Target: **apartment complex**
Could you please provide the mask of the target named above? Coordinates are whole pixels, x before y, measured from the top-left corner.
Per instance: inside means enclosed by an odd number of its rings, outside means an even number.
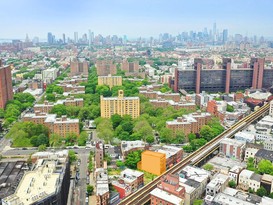
[[[121,69],[125,71],[126,72],[135,73],[133,72],[138,72],[139,70],[139,62],[129,62],[126,60],[124,60],[121,65]]]
[[[210,113],[205,113],[197,112],[188,115],[184,115],[181,117],[179,117],[175,120],[166,122],[166,127],[170,129],[175,133],[178,131],[183,131],[185,135],[187,135],[191,133],[198,133],[203,125],[205,125],[210,121],[212,117]]]
[[[9,66],[4,66],[3,67],[2,62],[0,59],[0,108],[4,109],[8,101],[13,99],[13,89],[12,84],[11,67]]]
[[[70,97],[63,100],[59,100],[55,103],[53,103],[46,101],[45,100],[43,104],[35,104],[34,107],[34,112],[49,113],[55,105],[57,105],[61,104],[67,106],[72,106],[83,107],[84,103],[84,102],[83,98],[74,98],[74,96],[70,96]]]
[[[101,104],[101,117],[105,118],[109,118],[114,114],[118,114],[122,116],[127,115],[129,115],[133,117],[131,118],[135,118],[139,117],[140,113],[140,101],[139,97],[124,97],[124,93],[123,90],[119,90],[118,93],[118,97],[105,97],[101,96],[100,100]]]
[[[69,164],[68,151],[64,150],[61,155],[60,153],[52,154],[46,153],[43,158],[38,159],[34,165],[32,170],[25,172],[14,194],[2,199],[2,203],[6,205],[36,204],[67,204],[70,182],[70,168]]]
[[[273,76],[273,70],[264,68],[265,59],[252,58],[248,68],[237,68],[235,69],[231,68],[231,58],[223,58],[222,69],[204,69],[202,68],[204,61],[199,58],[194,59],[193,69],[187,69],[175,70],[175,75],[174,80],[171,81],[171,85],[176,93],[178,90],[183,89],[189,91],[195,91],[198,95],[201,91],[214,92],[235,92],[238,90],[243,90],[251,87],[255,89],[268,88],[272,86]]]
[[[111,88],[110,89],[115,86],[122,86],[122,77],[120,76],[113,76],[110,74],[107,76],[98,76],[98,85],[107,85]]]
[[[100,76],[105,76],[110,75],[108,74],[115,75],[117,73],[116,66],[113,62],[112,60],[98,60],[97,62],[96,60],[97,75]]]
[[[77,76],[81,75],[88,76],[89,63],[86,60],[80,61],[76,59],[74,59],[74,60],[70,62],[71,71],[70,74],[72,76]]]
[[[67,116],[62,116],[61,118],[57,118],[57,114],[49,114],[37,112],[35,113],[28,113],[24,115],[22,120],[26,122],[32,122],[38,124],[42,124],[49,128],[51,134],[53,133],[65,137],[67,134],[74,133],[78,135],[80,134],[79,123],[79,119],[72,119],[65,117]]]
[[[104,148],[102,143],[97,142],[95,146],[95,168],[103,168],[104,166]]]
[[[170,106],[177,110],[181,109],[194,110],[196,109],[196,105],[194,103],[186,102],[174,102],[173,100],[157,99],[153,99],[148,101],[156,108],[165,108],[169,106]]]
[[[166,154],[157,152],[149,151],[148,150],[141,153],[141,161],[137,163],[137,168],[140,170],[146,171],[153,174],[157,175],[161,175],[162,173],[166,171]]]

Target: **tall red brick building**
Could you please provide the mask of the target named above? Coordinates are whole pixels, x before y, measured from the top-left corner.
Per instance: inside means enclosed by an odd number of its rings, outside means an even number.
[[[13,92],[12,81],[11,70],[10,66],[4,66],[3,67],[2,62],[0,59],[0,108],[2,108],[4,109],[7,102],[8,101],[13,99]]]
[[[81,75],[88,76],[88,72],[89,64],[88,62],[84,60],[85,61],[80,61],[76,59],[75,58],[72,62],[71,60],[70,67],[71,65],[71,70],[70,75],[72,76],[76,76]]]
[[[96,60],[97,75],[100,76],[108,76],[109,74],[114,75],[117,73],[116,65],[114,64],[112,60],[98,60],[97,62]]]

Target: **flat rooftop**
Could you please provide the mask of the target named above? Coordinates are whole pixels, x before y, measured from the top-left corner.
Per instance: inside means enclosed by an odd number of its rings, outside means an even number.
[[[19,184],[14,194],[9,196],[4,199],[5,202],[12,202],[16,201],[17,204],[31,204],[41,200],[49,196],[54,194],[59,187],[59,183],[61,183],[61,177],[64,167],[63,165],[58,165],[58,161],[52,160],[47,160],[39,159],[36,164],[36,169],[26,172]]]
[[[26,162],[24,161],[16,161],[14,162],[0,162],[0,202],[1,200],[1,199],[10,195],[14,193],[20,181],[23,176],[25,171],[29,169]]]
[[[154,188],[156,189],[152,190],[150,194],[157,197],[158,198],[160,198],[173,204],[182,204],[183,200],[183,199],[176,196],[160,189],[158,188]]]

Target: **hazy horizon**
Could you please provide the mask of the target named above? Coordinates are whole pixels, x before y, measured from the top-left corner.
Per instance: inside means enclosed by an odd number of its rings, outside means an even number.
[[[197,0],[187,1],[171,0],[167,2],[162,0],[149,0],[148,2],[143,0],[80,0],[76,1],[68,0],[60,0],[56,1],[52,0],[43,1],[35,0],[10,0],[1,2],[0,23],[0,39],[24,39],[27,33],[30,39],[36,36],[42,39],[47,39],[47,32],[52,32],[57,38],[61,38],[63,33],[68,37],[73,38],[75,30],[79,34],[79,38],[90,29],[95,35],[100,34],[104,36],[109,35],[116,35],[120,36],[127,35],[129,39],[140,37],[158,37],[159,34],[165,32],[176,35],[184,31],[202,31],[206,26],[208,31],[213,28],[213,23],[217,22],[217,29],[220,33],[224,29],[228,29],[230,34],[239,33],[243,35],[251,36],[255,35],[269,37],[273,37],[273,15],[271,15],[271,8],[273,8],[273,1],[269,0],[242,0],[238,1],[234,0],[206,0],[208,1]]]

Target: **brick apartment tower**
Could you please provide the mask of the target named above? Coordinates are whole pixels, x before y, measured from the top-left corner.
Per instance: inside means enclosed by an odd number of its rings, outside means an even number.
[[[198,58],[194,59],[194,68],[196,71],[196,88],[195,92],[196,94],[200,94],[201,78],[202,63],[202,59]]]
[[[126,60],[124,60],[121,65],[121,69],[127,72],[131,72],[130,73],[134,72],[138,72],[139,70],[139,64],[136,60],[136,62],[129,62]]]
[[[252,87],[255,89],[261,89],[262,87],[263,79],[264,67],[265,59],[251,58],[250,65],[250,66],[253,70],[253,74]]]
[[[227,70],[226,71],[226,76],[225,89],[225,93],[229,93],[230,91],[230,87],[231,71],[231,59],[229,58],[223,58],[223,65],[222,63],[223,69]]]
[[[81,62],[76,59],[74,59],[74,60],[70,62],[71,70],[71,71],[70,75],[73,76],[81,75],[88,76],[88,70],[89,66],[88,62],[84,60],[84,61]]]
[[[13,99],[13,90],[12,83],[11,70],[10,66],[4,66],[3,67],[2,62],[0,59],[0,108],[2,108],[4,109],[7,102],[8,101]]]
[[[99,60],[95,62],[97,63],[96,64],[97,72],[98,76],[108,76],[109,74],[114,75],[117,73],[116,65],[114,64],[112,60]]]

